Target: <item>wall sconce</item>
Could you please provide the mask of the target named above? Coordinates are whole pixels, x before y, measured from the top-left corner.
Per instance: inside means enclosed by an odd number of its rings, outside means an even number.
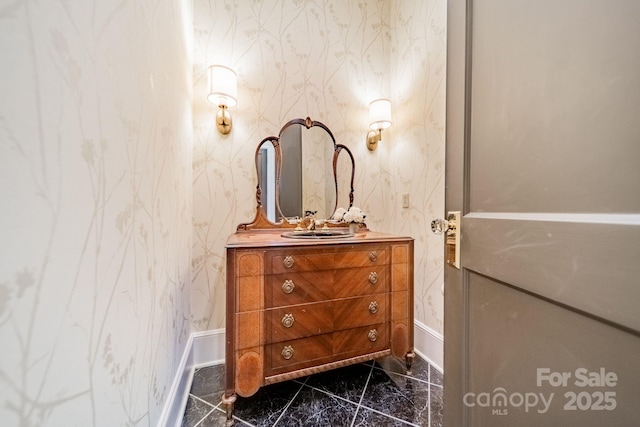
[[[391,102],[386,99],[378,99],[371,102],[369,106],[369,114],[370,130],[367,135],[367,148],[371,151],[375,151],[377,147],[378,142],[381,141],[381,136],[382,130],[390,127],[392,123],[391,116]]]
[[[233,70],[227,67],[219,65],[213,65],[208,68],[208,91],[207,100],[219,108],[216,115],[216,125],[219,132],[224,135],[228,134],[231,130],[232,126],[232,120],[231,115],[228,109],[237,105],[237,75]]]

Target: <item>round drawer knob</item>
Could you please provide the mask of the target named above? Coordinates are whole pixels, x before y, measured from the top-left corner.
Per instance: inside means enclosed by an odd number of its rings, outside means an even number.
[[[289,328],[293,326],[295,320],[293,315],[289,313],[284,315],[281,321],[284,327]]]
[[[292,256],[287,256],[284,258],[283,265],[287,268],[291,268],[294,264],[294,260]]]
[[[282,286],[283,291],[287,294],[289,294],[294,291],[295,286],[294,282],[291,280],[285,280],[285,281]]]
[[[378,309],[378,305],[376,301],[371,301],[373,302],[370,302],[368,309],[371,314],[373,314],[377,313]]]
[[[368,279],[371,284],[376,284],[378,280],[378,274],[375,272],[371,272],[369,275]]]
[[[368,334],[368,338],[371,342],[375,342],[376,341],[378,337],[378,333],[376,329],[371,329]]]
[[[294,353],[293,347],[289,345],[284,347],[281,353],[282,358],[286,360],[287,360],[291,359]]]
[[[376,262],[378,258],[377,252],[375,251],[371,251],[369,255],[369,259],[373,262]]]

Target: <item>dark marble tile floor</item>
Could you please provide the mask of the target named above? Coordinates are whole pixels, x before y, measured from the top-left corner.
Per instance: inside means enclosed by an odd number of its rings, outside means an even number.
[[[238,397],[235,406],[233,425],[238,427],[249,426],[317,426],[346,427],[357,426],[364,427],[409,426],[432,427],[442,426],[443,408],[443,377],[440,372],[417,355],[410,376],[406,376],[404,363],[390,357],[371,362],[367,362],[264,387],[249,398]],[[196,370],[182,423],[183,427],[198,427],[225,426],[225,414],[221,399],[224,388],[224,365],[217,365]]]

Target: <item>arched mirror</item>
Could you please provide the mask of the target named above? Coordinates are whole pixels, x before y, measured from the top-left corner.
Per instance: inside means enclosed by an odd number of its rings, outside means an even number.
[[[338,144],[337,148],[338,152],[334,159],[334,173],[336,177],[337,189],[337,207],[343,207],[347,209],[353,205],[354,199],[354,191],[353,187],[354,173],[354,163],[352,155],[345,146]],[[343,148],[345,151],[344,155],[342,152]]]
[[[279,161],[275,159],[279,156],[278,141],[274,136],[263,140],[259,145],[257,149],[255,158],[258,181],[257,192],[257,198],[258,208],[262,207],[267,218],[275,222],[276,214],[276,173]]]
[[[341,144],[336,144],[333,134],[323,123],[306,119],[293,119],[283,126],[278,137],[269,137],[262,140],[257,148],[255,157],[258,182],[256,194],[257,206],[256,218],[252,223],[238,225],[238,230],[261,228],[286,227],[296,223],[310,212],[314,214],[317,219],[326,220],[330,219],[337,207],[350,208],[353,203],[353,185],[355,162],[349,149]]]

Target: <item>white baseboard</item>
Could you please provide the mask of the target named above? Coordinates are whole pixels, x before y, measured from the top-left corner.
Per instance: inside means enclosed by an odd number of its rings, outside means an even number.
[[[173,381],[157,426],[162,427],[178,426],[181,424],[193,376],[193,333],[189,338]]]
[[[163,411],[158,426],[163,427],[180,426],[186,406],[195,368],[220,364],[224,363],[225,353],[225,329],[207,331],[192,333],[188,341]],[[443,373],[443,336],[419,321],[414,321],[414,342],[415,352]]]
[[[441,372],[443,373],[443,366],[444,340],[442,335],[420,322],[416,320],[414,322],[414,344],[415,350],[418,354]]]
[[[224,363],[225,355],[225,328],[220,329],[198,332],[192,334],[193,340],[194,367],[210,366]]]
[[[186,406],[195,368],[224,363],[225,345],[225,329],[191,333],[182,357],[159,421],[157,427],[180,427]]]

